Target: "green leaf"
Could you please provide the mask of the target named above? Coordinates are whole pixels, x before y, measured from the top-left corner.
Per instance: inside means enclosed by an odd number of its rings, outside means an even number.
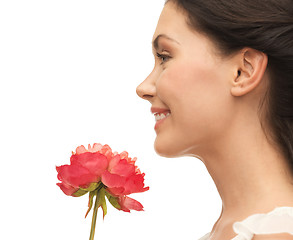
[[[101,182],[96,183],[98,182],[93,182],[95,183],[91,183],[89,187],[85,189],[81,188],[80,189],[91,192],[92,191],[93,191],[100,187],[101,183]]]
[[[91,209],[93,205],[93,198],[96,194],[96,192],[90,192],[89,195],[88,209],[86,213],[85,218],[86,218]]]
[[[100,181],[99,183],[95,182],[93,184],[92,182],[88,188],[79,188],[76,192],[72,194],[75,197],[79,197],[84,195],[89,192],[95,191],[96,189],[100,188],[102,183]]]
[[[104,187],[103,187],[98,191],[97,195],[98,201],[98,207],[101,207],[103,211],[103,219],[107,213],[107,207],[106,203],[105,194],[106,191]]]
[[[115,197],[110,194],[111,193],[106,192],[106,195],[108,199],[112,206],[119,210],[121,210],[121,207],[118,202],[118,197]]]
[[[71,194],[75,197],[79,197],[86,194],[88,191],[80,188],[81,189],[78,189],[75,193]]]

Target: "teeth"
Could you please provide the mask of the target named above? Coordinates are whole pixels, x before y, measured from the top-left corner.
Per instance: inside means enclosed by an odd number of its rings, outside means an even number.
[[[160,114],[155,114],[155,120],[158,121],[167,117],[171,114],[169,113],[165,113],[167,114],[162,113]]]

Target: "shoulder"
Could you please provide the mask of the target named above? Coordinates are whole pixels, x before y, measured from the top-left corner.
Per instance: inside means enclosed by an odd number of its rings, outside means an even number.
[[[243,221],[234,223],[233,228],[234,232],[238,234],[245,233],[250,239],[255,240],[293,240],[293,228],[292,230],[293,222],[293,207],[277,207],[272,211],[268,213],[264,213],[256,214],[250,216]]]
[[[266,234],[256,235],[251,239],[254,240],[293,240],[293,235],[286,233],[282,233],[278,234]]]

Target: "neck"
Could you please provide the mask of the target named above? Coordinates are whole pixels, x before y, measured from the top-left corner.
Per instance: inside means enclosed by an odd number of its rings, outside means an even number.
[[[229,131],[227,131],[221,140],[217,140],[216,144],[209,144],[209,148],[201,154],[202,159],[215,183],[223,203],[222,216],[236,220],[240,220],[245,218],[252,214],[270,211],[279,206],[293,206],[293,193],[292,174],[286,160],[268,141],[264,134],[260,125],[254,124],[255,128],[241,127],[238,126],[248,126],[239,122],[229,127]]]

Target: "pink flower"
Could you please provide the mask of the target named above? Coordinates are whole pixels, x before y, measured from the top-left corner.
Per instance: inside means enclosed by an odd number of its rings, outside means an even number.
[[[63,165],[55,168],[58,173],[57,177],[61,182],[57,184],[66,195],[78,197],[90,192],[89,207],[88,213],[91,209],[94,196],[99,197],[100,205],[106,215],[106,209],[103,197],[107,197],[110,203],[116,208],[123,211],[130,212],[131,209],[139,211],[143,210],[143,206],[137,201],[127,196],[128,194],[147,191],[150,187],[144,187],[144,178],[145,174],[142,174],[139,169],[135,164],[136,158],[131,159],[125,151],[119,154],[116,152],[112,152],[111,148],[107,145],[103,145],[95,143],[92,147],[89,144],[87,149],[83,146],[76,147],[76,153],[73,152],[70,161],[70,165]]]

